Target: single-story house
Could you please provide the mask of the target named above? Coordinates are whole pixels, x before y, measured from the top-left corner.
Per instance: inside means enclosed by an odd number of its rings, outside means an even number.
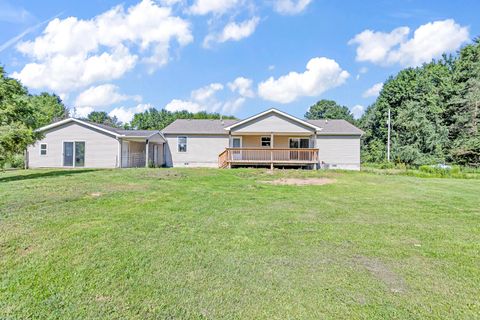
[[[149,130],[123,130],[82,120],[70,118],[39,129],[44,134],[44,138],[28,148],[28,167],[96,167],[101,168],[154,166],[181,167],[212,167],[227,168],[246,166],[257,166],[278,167],[331,168],[360,170],[360,141],[363,131],[344,120],[327,119],[323,120],[304,120],[275,109],[271,109],[242,120],[178,119],[161,131]]]

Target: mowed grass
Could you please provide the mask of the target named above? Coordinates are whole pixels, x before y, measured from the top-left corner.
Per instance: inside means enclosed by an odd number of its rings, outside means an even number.
[[[402,176],[385,176],[366,173],[295,171],[276,171],[273,175],[263,170],[162,169],[84,170],[35,170],[0,173],[0,319],[447,319],[480,319],[480,180],[426,179]],[[320,178],[335,179],[333,184],[297,186],[265,184],[261,181],[283,178]]]

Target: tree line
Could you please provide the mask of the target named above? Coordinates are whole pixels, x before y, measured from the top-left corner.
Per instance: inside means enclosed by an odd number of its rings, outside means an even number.
[[[375,102],[369,106],[360,119],[355,120],[347,107],[338,105],[335,101],[322,100],[313,105],[305,115],[306,119],[331,118],[340,118],[352,122],[365,131],[362,141],[362,162],[384,162],[387,157],[387,131],[388,109],[391,113],[391,157],[394,162],[416,166],[426,164],[450,163],[476,167],[480,167],[480,135],[479,131],[480,111],[480,37],[471,44],[465,46],[455,55],[445,55],[440,59],[415,68],[406,68],[388,79]]]
[[[17,80],[7,77],[3,67],[0,65],[0,169],[3,168],[6,162],[12,162],[17,155],[21,155],[28,146],[40,138],[40,134],[34,130],[52,122],[69,117],[69,111],[63,104],[60,98],[56,94],[43,93],[36,95],[29,94],[28,90]]]
[[[390,108],[392,120],[392,132],[391,145],[392,159],[397,162],[415,165],[443,163],[451,163],[480,167],[480,137],[478,123],[480,119],[480,38],[476,38],[473,43],[462,48],[457,55],[444,55],[442,59],[428,63],[416,68],[408,68],[401,71],[394,77],[390,77],[385,83],[379,96],[357,123],[366,133],[362,140],[362,154],[364,161],[379,162],[385,159],[387,136],[387,115]]]
[[[480,109],[480,38],[476,38],[471,44],[465,46],[455,55],[444,55],[441,59],[432,61],[416,68],[407,68],[386,80],[376,101],[370,105],[360,119],[355,120],[349,108],[331,100],[321,100],[310,107],[305,115],[306,119],[344,119],[356,125],[365,131],[362,141],[362,162],[382,162],[386,160],[387,128],[387,116],[390,109],[392,120],[391,157],[394,162],[417,166],[425,164],[450,163],[480,167],[480,135],[479,131]],[[69,111],[57,95],[48,93],[33,95],[17,80],[8,77],[0,65],[0,167],[17,155],[22,153],[28,146],[41,137],[34,130],[49,123],[71,116]],[[172,112],[162,109],[152,108],[144,112],[135,114],[131,122],[126,124],[102,111],[95,111],[86,116],[87,120],[116,127],[132,129],[152,129],[161,130],[176,119],[204,119],[235,118],[217,113],[178,111]]]

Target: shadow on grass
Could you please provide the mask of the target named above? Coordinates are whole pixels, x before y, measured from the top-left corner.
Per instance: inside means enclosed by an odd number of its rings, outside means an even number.
[[[45,172],[39,172],[23,175],[17,175],[5,177],[1,177],[1,171],[0,174],[0,182],[7,182],[25,180],[35,179],[42,178],[57,177],[68,176],[96,171],[98,170],[92,169],[71,169],[67,170],[57,170]]]

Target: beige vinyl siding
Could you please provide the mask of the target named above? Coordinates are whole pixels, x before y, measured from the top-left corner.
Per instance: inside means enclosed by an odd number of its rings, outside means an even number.
[[[358,170],[360,169],[360,136],[317,136],[317,146],[319,149],[319,157],[320,163],[322,166],[322,162],[330,168]]]
[[[63,141],[85,141],[85,167],[90,168],[112,168],[116,167],[119,147],[119,143],[113,135],[112,136],[92,128],[87,127],[76,123],[72,122],[53,128],[44,132],[44,138],[28,148],[29,168],[52,167],[63,167]],[[47,143],[47,156],[40,155],[40,144]]]
[[[296,133],[313,133],[314,129],[303,125],[285,117],[275,114],[268,114],[248,122],[240,126],[236,127],[232,129],[232,133],[244,133],[249,132],[254,133],[259,132],[273,132]]]
[[[242,138],[242,147],[247,148],[261,148],[261,138],[262,136],[266,136],[270,137],[269,133],[268,135],[247,135],[241,136]],[[301,136],[293,135],[289,136],[281,135],[274,135],[273,142],[273,148],[289,148],[290,144],[289,143],[289,139],[292,138],[311,138],[308,136]],[[312,148],[313,146],[313,141],[312,143]]]
[[[167,166],[180,167],[218,167],[218,155],[228,147],[229,141],[228,135],[196,135],[180,134],[170,135],[165,135],[167,142],[165,158]],[[178,152],[177,142],[179,136],[187,136],[187,152]]]

